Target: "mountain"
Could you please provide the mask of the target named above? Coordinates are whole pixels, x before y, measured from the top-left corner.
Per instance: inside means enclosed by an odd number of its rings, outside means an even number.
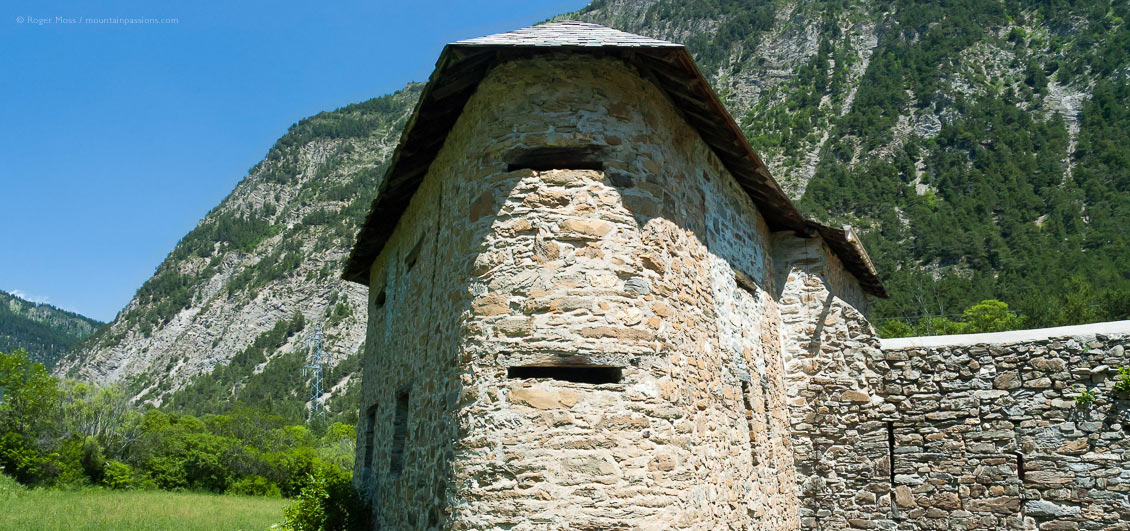
[[[99,321],[43,303],[37,303],[28,301],[8,292],[0,291],[0,352],[7,352],[19,348],[27,350],[32,360],[42,363],[48,368],[53,367],[58,359],[104,324]]]
[[[892,297],[872,305],[875,323],[954,314],[980,300],[993,297],[1007,302],[1034,327],[1130,317],[1130,250],[1126,236],[1130,208],[1130,8],[1124,3],[1090,0],[1072,2],[859,0],[597,0],[579,12],[561,15],[686,44],[776,178],[808,214],[824,222],[851,223],[860,231]],[[331,415],[354,414],[359,347],[365,330],[365,291],[338,279],[341,266],[421,87],[414,84],[398,93],[311,117],[296,123],[228,197],[187,234],[117,318],[59,364],[59,372],[103,382],[124,382],[140,399],[201,413],[245,403],[300,417],[306,394],[301,368],[307,359],[306,340],[320,322],[333,368],[327,377]]]
[[[850,223],[859,229],[892,298],[874,304],[873,323],[954,314],[984,298],[1007,301],[1030,328],[1130,318],[1130,131],[1130,4],[1108,1],[880,1],[598,0],[568,16],[686,44],[774,175],[808,215],[828,223]]]
[[[367,294],[362,287],[339,279],[341,268],[375,193],[389,156],[423,86],[415,83],[396,93],[312,116],[295,123],[224,200],[204,217],[179,243],[109,325],[90,337],[78,351],[60,362],[56,373],[101,383],[123,383],[136,399],[197,413],[218,412],[240,403],[253,403],[292,420],[300,419],[307,395],[302,366],[307,362],[308,340],[321,325],[330,367],[325,388],[336,396],[345,395],[354,379],[365,328]],[[336,409],[355,415],[350,407]]]

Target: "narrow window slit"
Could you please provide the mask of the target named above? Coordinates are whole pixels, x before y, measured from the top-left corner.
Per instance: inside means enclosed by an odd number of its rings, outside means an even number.
[[[755,442],[755,434],[753,422],[754,413],[750,397],[751,390],[749,382],[742,380],[741,384],[743,401],[746,412],[747,424],[749,428],[749,438],[751,442]],[[754,459],[757,460],[757,454],[754,452]]]
[[[389,470],[391,476],[396,477],[403,471],[405,445],[408,433],[408,415],[409,411],[410,387],[406,387],[397,393],[396,406],[394,417],[393,436],[390,454],[390,463]]]
[[[420,253],[423,242],[423,237],[421,237],[410,251],[405,257],[404,259],[407,271],[411,271],[414,267],[416,263]]]
[[[888,449],[889,480],[892,487],[895,485],[895,460],[894,456],[895,442],[894,424],[893,421],[887,421]]]
[[[377,410],[377,406],[374,405],[367,409],[366,422],[367,422],[364,434],[364,455],[363,466],[372,469],[374,465],[375,427]]]
[[[559,169],[594,170],[603,171],[603,148],[599,146],[583,146],[581,147],[548,147],[528,149],[512,154],[508,163],[508,171],[527,169],[541,171]]]
[[[521,164],[508,163],[508,171],[514,171],[524,169],[529,169],[535,171],[564,170],[588,170],[603,171],[603,162],[583,162],[561,163],[551,161],[541,162],[533,162]]]
[[[619,383],[622,377],[622,369],[618,367],[593,365],[561,366],[535,365],[537,366],[513,366],[508,368],[507,377],[513,379],[538,378],[546,378],[577,383],[601,384],[610,383]]]
[[[1014,452],[1016,459],[1016,466],[1018,478],[1023,483],[1025,480],[1024,457],[1022,453],[1018,452]]]

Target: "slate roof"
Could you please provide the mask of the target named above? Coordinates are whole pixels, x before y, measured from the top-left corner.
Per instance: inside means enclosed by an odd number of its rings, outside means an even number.
[[[686,120],[711,148],[749,196],[773,231],[791,230],[804,237],[821,237],[870,295],[887,297],[875,268],[854,233],[847,227],[842,229],[826,226],[804,218],[778,185],[682,45],[632,34],[586,22],[566,21],[535,26],[504,33],[460,41],[446,45],[406,127],[347,263],[341,278],[368,285],[370,265],[380,253],[469,98],[487,73],[497,64],[540,54],[566,52],[618,58],[632,65],[664,92]]]
[[[563,21],[524,28],[509,32],[459,41],[451,44],[459,46],[516,46],[549,47],[662,47],[682,48],[682,45],[625,32],[596,24],[578,21]]]

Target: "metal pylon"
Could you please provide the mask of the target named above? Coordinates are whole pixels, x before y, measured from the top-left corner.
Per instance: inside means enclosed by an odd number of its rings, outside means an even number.
[[[326,357],[323,348],[323,336],[321,323],[316,328],[314,334],[307,338],[307,346],[311,353],[311,359],[309,363],[303,366],[303,376],[310,376],[309,408],[307,421],[310,422],[317,418],[325,421],[325,410],[323,400],[323,370]]]

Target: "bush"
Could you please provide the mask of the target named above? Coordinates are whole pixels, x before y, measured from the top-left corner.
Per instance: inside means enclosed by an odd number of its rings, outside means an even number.
[[[1091,391],[1086,389],[1082,389],[1079,395],[1074,398],[1077,409],[1085,409],[1090,407],[1096,399],[1096,395]]]
[[[902,320],[895,319],[891,319],[884,322],[878,329],[877,334],[882,338],[894,338],[909,337],[915,334],[915,329]]]
[[[149,460],[145,465],[148,474],[160,490],[182,490],[188,487],[183,461],[177,459],[172,457],[161,456]]]
[[[1130,367],[1121,367],[1115,384],[1113,389],[1117,392],[1130,394]]]
[[[117,461],[108,461],[103,468],[103,478],[102,483],[106,486],[112,489],[124,490],[135,488],[137,482],[135,481],[133,469],[127,464]]]
[[[295,502],[284,510],[284,529],[296,531],[347,530],[367,528],[368,513],[362,500],[352,484],[351,474],[331,465],[323,465],[317,467]]]
[[[254,475],[236,480],[228,489],[226,493],[234,495],[274,497],[275,498],[281,497],[281,492],[278,486],[271,482],[265,477],[257,475]]]
[[[1014,330],[1022,328],[1023,324],[1018,315],[1009,310],[1008,304],[994,299],[986,299],[962,312],[968,327],[966,333],[977,333],[996,332]]]
[[[106,461],[102,448],[95,437],[87,437],[84,441],[82,448],[82,455],[80,462],[84,472],[94,483],[102,483],[104,478]]]
[[[53,465],[55,469],[55,476],[45,482],[47,484],[53,484],[57,486],[81,486],[90,484],[90,478],[83,468],[82,464],[84,440],[74,437],[61,443],[57,452],[53,456]]]

